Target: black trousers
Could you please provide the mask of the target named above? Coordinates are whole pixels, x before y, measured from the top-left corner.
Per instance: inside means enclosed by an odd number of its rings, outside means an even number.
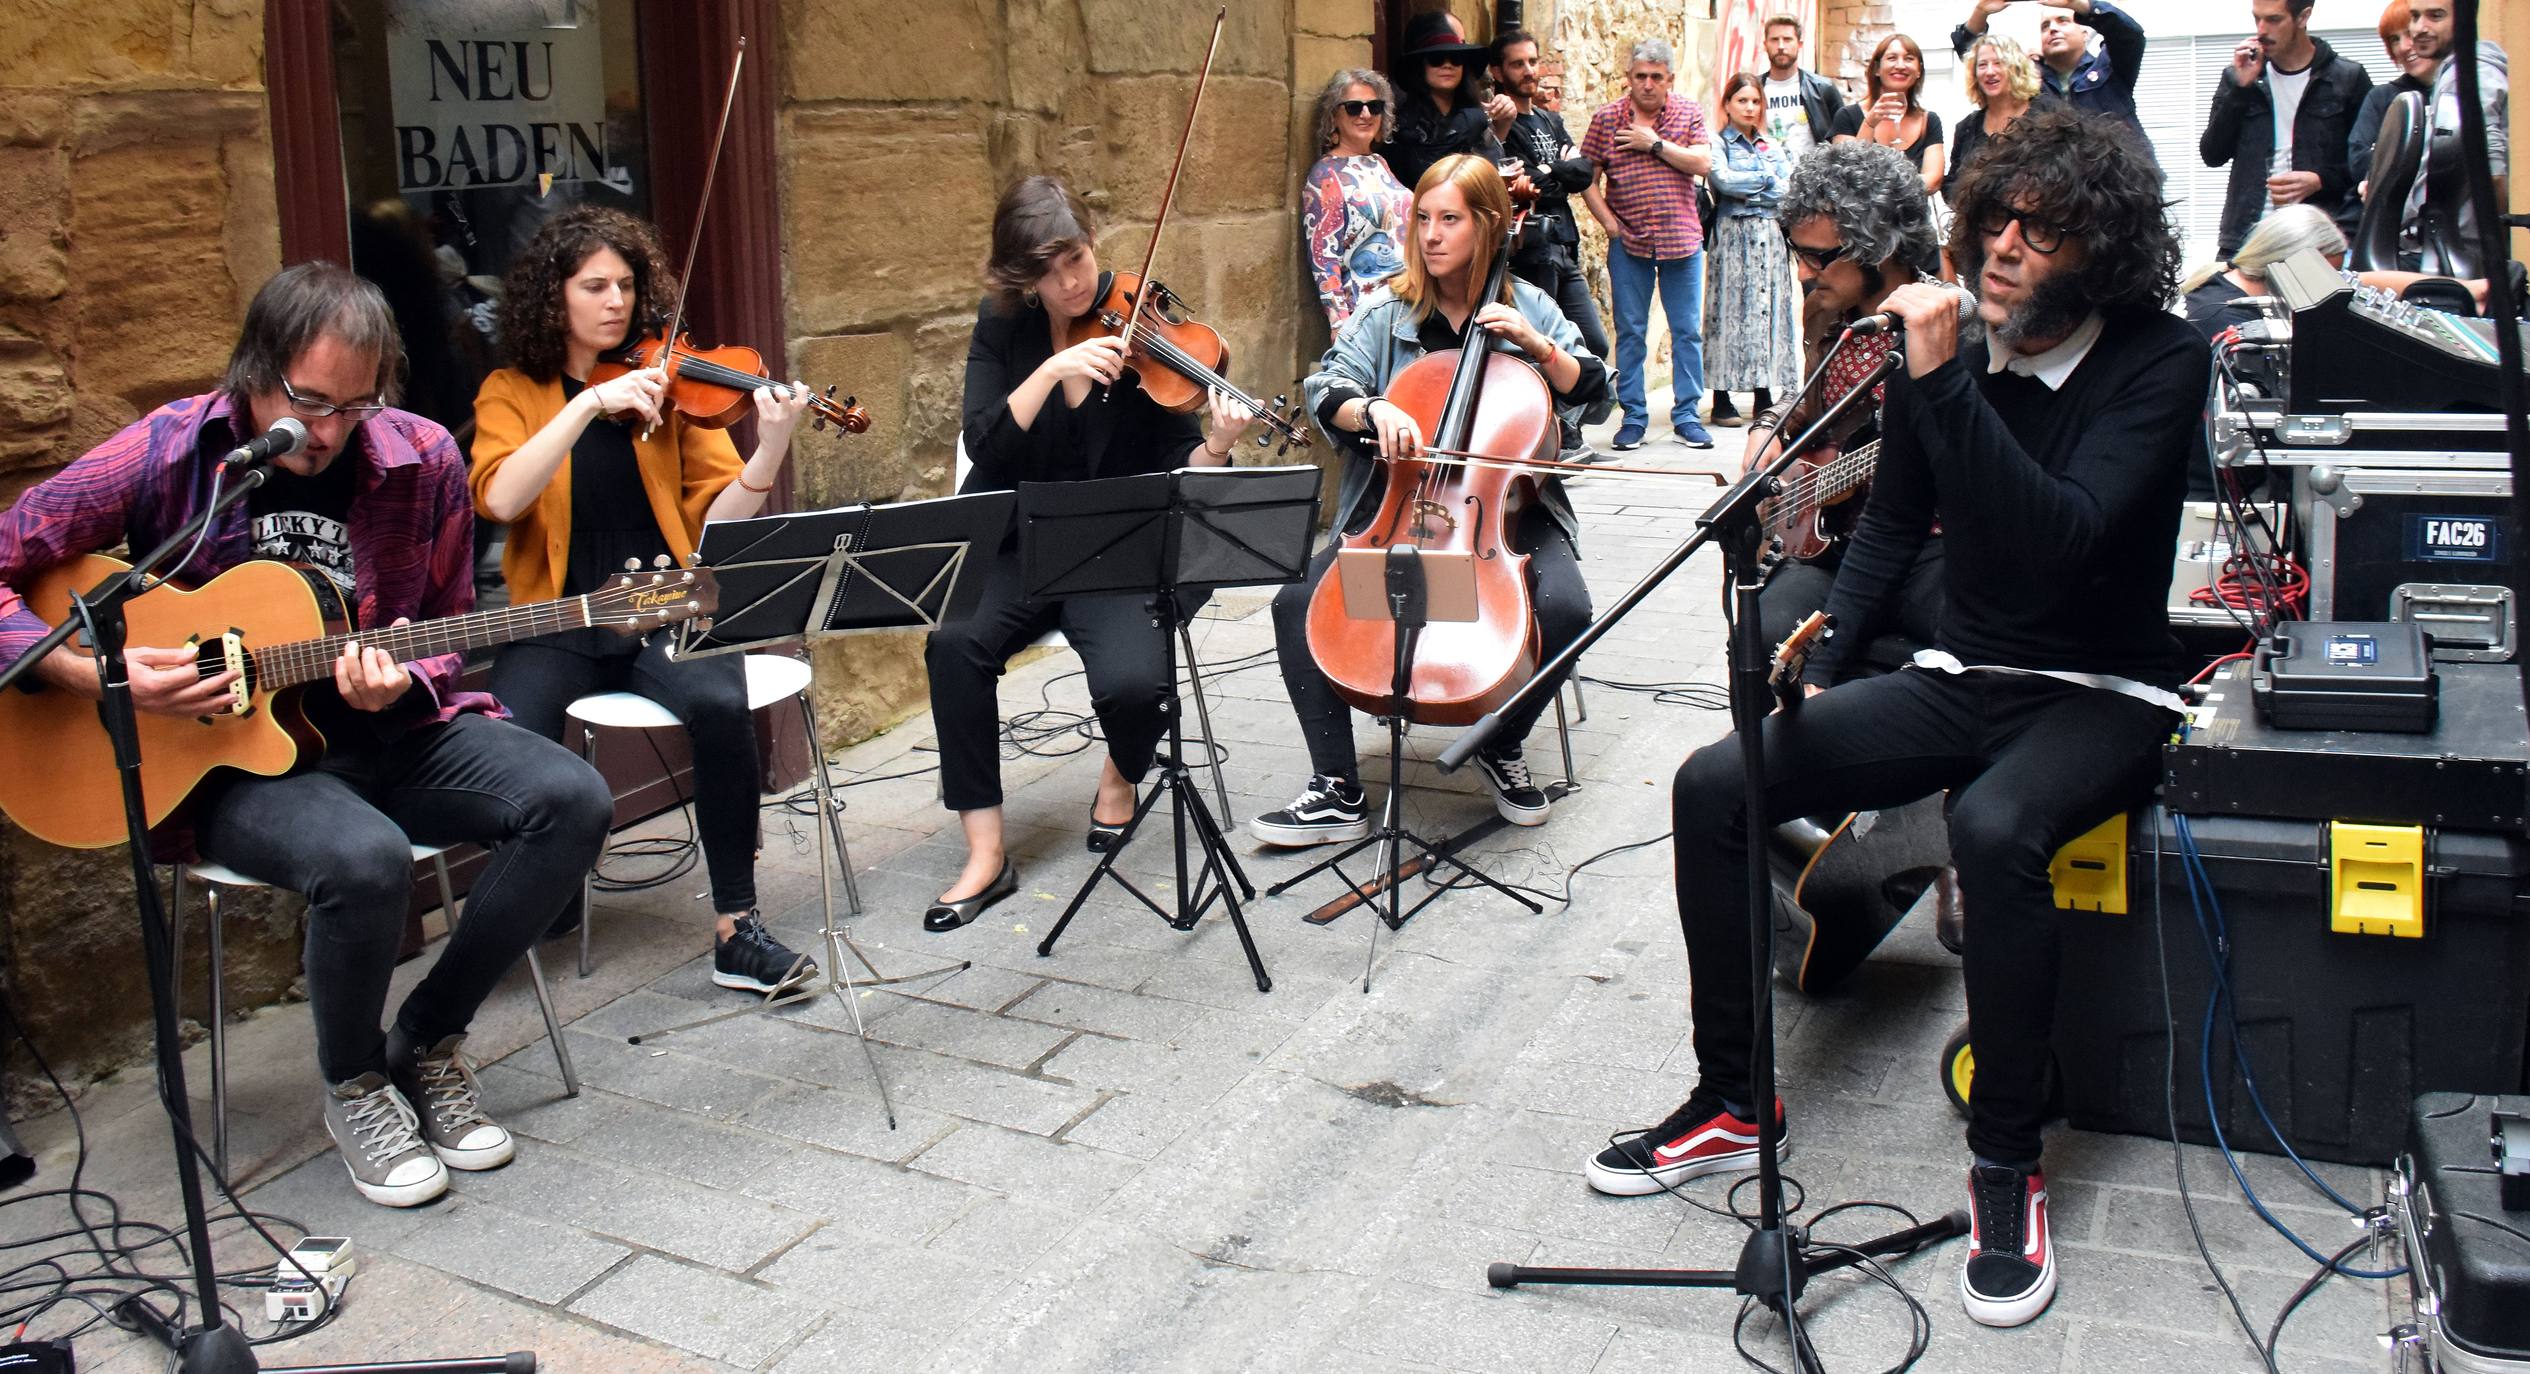
[[[1767,821],[1897,806],[1946,789],[1953,793],[1949,829],[1966,922],[1965,976],[1977,1077],[1966,1141],[1979,1157],[2021,1167],[2037,1165],[2047,1105],[2044,1084],[2056,1000],[2059,935],[2048,866],[2062,844],[2150,795],[2161,741],[2176,722],[2173,712],[2119,693],[2020,674],[1946,674],[1911,668],[1840,686],[1764,723]],[[1746,907],[1747,832],[1739,742],[1734,734],[1695,753],[1678,769],[1673,786],[1676,897],[1690,964],[1692,1026],[1702,1085],[1714,1094],[1759,1108],[1752,1079],[1752,937]]]
[[[1513,261],[1515,275],[1553,296],[1563,314],[1577,327],[1590,351],[1612,369],[1614,364],[1610,341],[1577,257],[1575,245],[1549,244],[1544,251]],[[1584,416],[1586,422],[1597,423],[1613,406],[1613,386],[1608,395]],[[1569,450],[1580,441],[1577,428],[1564,426],[1563,447]]]
[[[466,1030],[483,999],[580,890],[612,823],[612,799],[602,778],[573,753],[506,722],[471,714],[445,724],[426,724],[387,742],[346,740],[313,769],[270,779],[234,774],[203,797],[196,842],[203,857],[309,899],[304,959],[320,1069],[330,1084],[386,1069],[381,1018],[403,936],[413,872],[410,844],[485,844],[490,856],[437,963],[407,997],[395,1018],[408,1037],[423,1044]]]
[[[1303,581],[1283,587],[1274,598],[1272,611],[1279,666],[1316,773],[1358,782],[1359,770],[1350,709],[1312,656],[1307,641],[1307,610],[1315,589],[1333,565],[1336,549],[1331,543],[1314,557]],[[1511,541],[1515,551],[1529,555],[1530,590],[1539,627],[1541,662],[1577,640],[1593,618],[1589,594],[1572,540],[1553,520],[1534,508],[1522,517]],[[1552,702],[1553,691],[1541,691],[1517,715],[1505,717],[1490,749],[1517,749]]]
[[[1116,770],[1129,782],[1138,783],[1148,770],[1166,727],[1161,696],[1173,686],[1166,679],[1166,640],[1152,613],[1150,597],[1141,595],[1085,596],[1045,602],[1026,598],[1016,546],[1004,546],[985,568],[982,598],[973,616],[930,634],[924,651],[941,760],[943,804],[960,813],[1002,804],[997,684],[1010,658],[1047,631],[1060,627],[1083,662],[1092,704]],[[1189,615],[1203,598],[1191,596],[1182,603]]]
[[[630,652],[592,653],[574,633],[514,643],[498,651],[488,685],[521,726],[576,749],[577,731],[565,740],[568,703],[593,692],[628,690],[657,702],[686,726],[692,747],[695,823],[709,876],[715,913],[745,913],[757,905],[754,876],[762,782],[742,654],[680,660],[669,658],[665,636]]]
[[[1862,638],[1849,662],[1857,671],[1898,665],[1868,660],[1864,655],[1875,641],[1887,635],[1906,642],[1909,650],[1934,644],[1944,599],[1944,546],[1937,536],[1926,540],[1887,609],[1874,623],[1856,627],[1836,626],[1836,635],[1859,634]],[[1808,613],[1825,608],[1834,581],[1836,564],[1832,556],[1813,562],[1788,561],[1777,566],[1768,576],[1759,596],[1761,630],[1769,646],[1782,642]]]

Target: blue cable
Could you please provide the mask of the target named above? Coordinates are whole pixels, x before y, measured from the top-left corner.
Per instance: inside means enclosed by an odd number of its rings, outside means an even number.
[[[2355,1269],[2317,1250],[2270,1212],[2247,1179],[2222,1127],[2212,1085],[2212,1046],[2217,1009],[2228,999],[2232,1011],[2228,1019],[2234,1059],[2251,1102],[2281,1150],[2319,1190],[2351,1214],[2362,1212],[2320,1178],[2287,1142],[2265,1107],[2238,1031],[2236,995],[2228,979],[2228,937],[2217,894],[2203,864],[2186,817],[2173,814],[2183,871],[2188,875],[2191,905],[2206,946],[2212,978],[2200,1031],[2200,1076],[2211,1132],[2242,1194],[2258,1217],[2316,1263],[2344,1276],[2385,1281],[2407,1275],[2405,1265],[2384,1272]]]

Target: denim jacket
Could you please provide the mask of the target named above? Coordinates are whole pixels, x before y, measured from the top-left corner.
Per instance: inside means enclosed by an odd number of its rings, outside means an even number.
[[[1707,179],[1715,195],[1717,213],[1724,218],[1773,216],[1788,184],[1790,168],[1780,148],[1761,136],[1753,140],[1733,126],[1722,130],[1716,145],[1721,157],[1714,162]]]
[[[1347,399],[1381,396],[1398,374],[1424,354],[1415,312],[1383,286],[1363,298],[1302,388],[1308,408],[1345,460],[1335,505],[1333,529],[1338,535],[1371,513],[1361,508],[1380,467],[1362,436],[1333,429],[1325,418]],[[1595,377],[1601,390],[1607,385],[1604,367],[1551,297],[1524,281],[1512,280],[1516,307],[1532,326],[1584,365],[1582,389]],[[1545,482],[1541,506],[1577,542],[1578,521],[1558,479]],[[1555,396],[1558,414],[1572,414],[1595,396]],[[1492,349],[1521,357],[1515,344],[1493,337]]]

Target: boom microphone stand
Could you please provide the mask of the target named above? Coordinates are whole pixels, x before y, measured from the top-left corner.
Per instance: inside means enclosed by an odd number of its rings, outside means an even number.
[[[1763,469],[1746,475],[1696,520],[1696,532],[1497,710],[1476,722],[1436,759],[1443,772],[1463,765],[1498,727],[1499,719],[1553,681],[1701,547],[1719,544],[1732,588],[1730,700],[1743,766],[1750,842],[1746,870],[1754,1011],[1753,1098],[1759,1121],[1759,1219],[1731,1270],[1682,1270],[1553,1268],[1498,1263],[1488,1267],[1487,1280],[1498,1289],[1530,1283],[1729,1288],[1774,1310],[1790,1332],[1797,1369],[1816,1374],[1823,1369],[1797,1318],[1796,1305],[1810,1277],[1877,1257],[1903,1255],[1970,1229],[1964,1211],[1856,1245],[1817,1246],[1784,1215],[1775,1080],[1772,971],[1774,938],[1770,877],[1761,846],[1766,793],[1761,725],[1772,707],[1766,685],[1770,656],[1759,622],[1762,526],[1758,505],[1777,491],[1781,472],[1836,421],[1905,363],[1896,348]]]
[[[247,1374],[260,1368],[245,1334],[223,1321],[175,1015],[175,975],[167,919],[152,868],[142,785],[139,734],[125,654],[127,603],[157,585],[154,573],[192,545],[197,535],[267,480],[263,466],[228,469],[234,483],[156,549],[74,599],[70,615],[0,674],[0,691],[6,691],[56,648],[83,631],[94,653],[103,690],[99,711],[112,742],[120,780],[153,1015],[153,1039],[162,1104],[170,1119],[185,1221],[186,1247],[202,1324],[181,1333],[164,1324],[142,1323],[176,1352],[178,1374]],[[339,1371],[503,1371],[532,1374],[536,1357],[527,1351],[507,1355],[422,1363],[324,1366]],[[128,1304],[124,1310],[149,1310],[143,1304]]]

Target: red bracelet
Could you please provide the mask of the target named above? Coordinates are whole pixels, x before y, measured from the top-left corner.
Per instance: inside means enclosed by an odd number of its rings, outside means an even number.
[[[758,494],[765,494],[773,491],[773,484],[768,484],[762,487],[755,486],[745,480],[743,467],[736,477],[737,484],[747,491]]]

